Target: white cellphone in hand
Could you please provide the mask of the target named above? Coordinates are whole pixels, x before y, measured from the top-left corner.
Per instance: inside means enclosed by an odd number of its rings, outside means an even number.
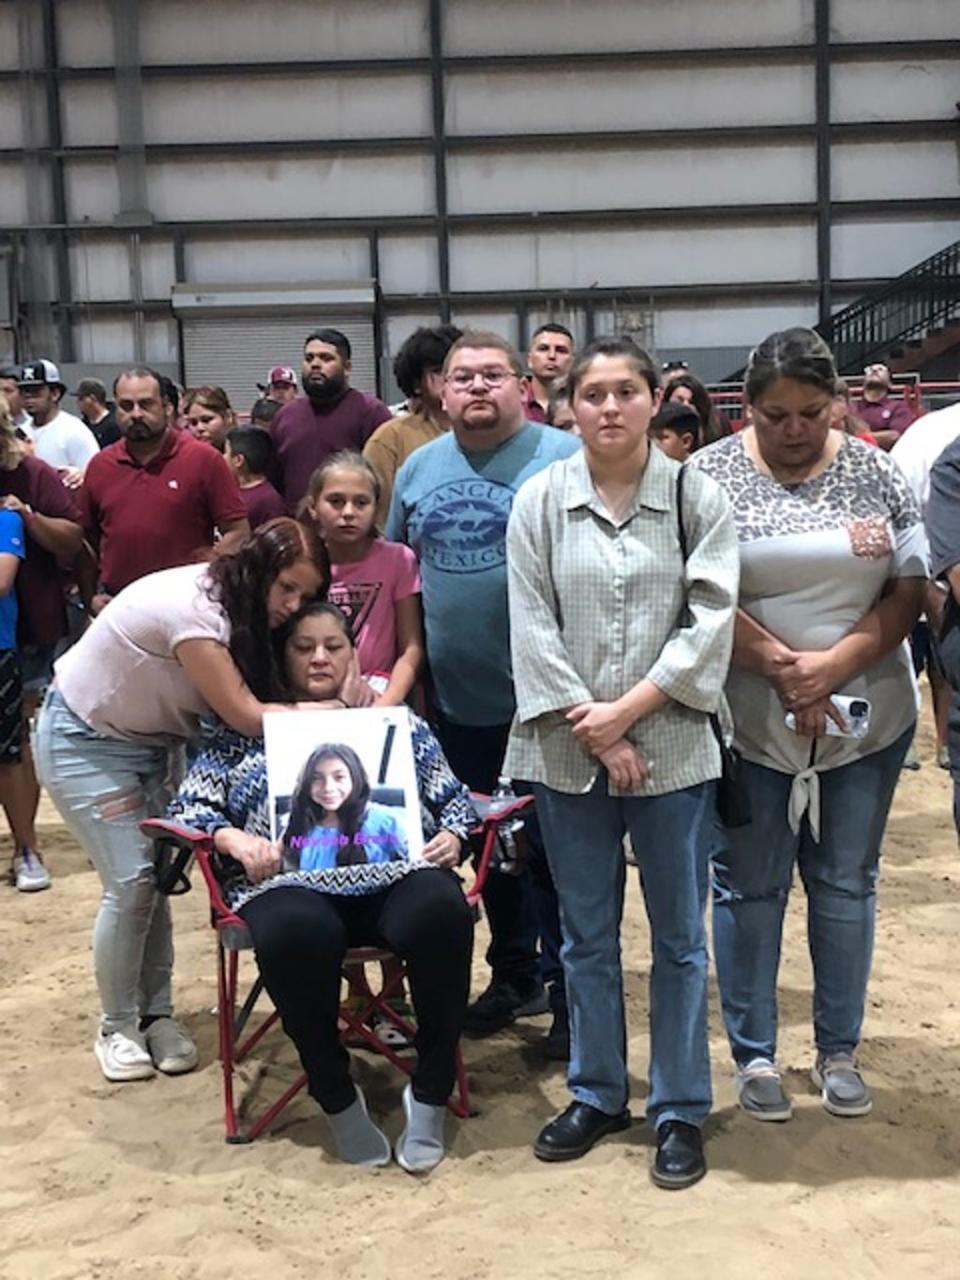
[[[833,695],[831,700],[846,722],[846,729],[841,729],[829,716],[826,720],[826,736],[846,737],[859,740],[865,738],[869,729],[871,706],[870,702],[864,698]],[[791,731],[796,731],[796,720],[793,712],[787,712],[785,716],[785,724]]]

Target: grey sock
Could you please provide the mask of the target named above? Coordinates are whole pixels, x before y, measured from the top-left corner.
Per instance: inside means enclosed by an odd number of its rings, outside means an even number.
[[[355,1101],[344,1111],[326,1117],[332,1133],[339,1157],[346,1162],[357,1165],[382,1166],[390,1162],[391,1154],[390,1145],[386,1137],[369,1116],[363,1092],[357,1087]]]
[[[444,1136],[444,1126],[447,1108],[418,1102],[414,1097],[411,1086],[407,1084],[403,1096],[403,1102],[406,1124],[396,1146],[396,1158],[401,1167],[411,1173],[426,1173],[438,1165],[445,1155]]]

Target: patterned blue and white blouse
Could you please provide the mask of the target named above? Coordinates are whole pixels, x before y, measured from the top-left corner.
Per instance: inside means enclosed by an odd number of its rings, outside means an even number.
[[[205,739],[165,816],[170,820],[212,834],[225,826],[240,829],[251,835],[271,837],[265,753],[262,738],[250,739],[223,725],[216,726]],[[279,886],[303,886],[327,893],[355,895],[380,891],[413,871],[434,869],[430,863],[406,860],[339,866],[324,869],[284,871],[254,886],[246,877],[238,861],[225,858],[224,893],[230,909],[237,910],[253,897]],[[425,842],[444,828],[463,840],[479,820],[466,788],[452,773],[438,741],[426,723],[411,712],[412,742]]]

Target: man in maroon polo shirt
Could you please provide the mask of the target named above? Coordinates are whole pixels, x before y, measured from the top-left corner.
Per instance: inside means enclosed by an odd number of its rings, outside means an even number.
[[[345,449],[360,451],[375,428],[392,417],[390,410],[378,398],[349,387],[352,348],[344,333],[332,328],[321,328],[310,334],[305,341],[302,372],[304,394],[283,407],[273,420],[271,431],[277,451],[279,487],[290,511],[294,512],[306,492],[310,476],[330,453]]]
[[[914,415],[904,399],[894,399],[890,396],[891,376],[888,367],[882,363],[875,363],[865,367],[862,397],[854,406],[854,412],[867,426],[882,449],[889,451],[914,420]]]
[[[141,576],[202,559],[212,545],[216,529],[221,532],[224,551],[240,545],[250,533],[243,500],[224,459],[215,449],[168,424],[158,374],[147,368],[135,368],[118,375],[113,386],[117,421],[123,438],[100,452],[89,464],[80,496],[86,533],[99,553],[102,590],[93,598],[92,611],[98,613],[110,597]]]
[[[19,610],[17,638],[23,688],[23,714],[28,721],[52,675],[53,660],[68,630],[60,563],[69,564],[79,553],[82,541],[80,514],[73,496],[50,465],[31,455],[24,455],[12,470],[0,470],[0,506],[20,513],[25,531],[25,556],[17,573],[16,588]],[[33,890],[48,888],[50,880],[36,847],[35,823],[40,794],[29,746],[29,734],[24,731],[19,764],[5,766],[7,776],[4,805],[20,858],[28,854],[29,873],[26,886],[18,875],[17,887]]]

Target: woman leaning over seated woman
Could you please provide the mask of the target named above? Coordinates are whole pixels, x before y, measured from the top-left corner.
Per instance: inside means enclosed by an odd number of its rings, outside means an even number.
[[[800,328],[772,334],[753,352],[745,379],[752,426],[696,455],[691,464],[717,480],[731,500],[741,548],[741,590],[728,690],[752,822],[728,833],[729,850],[715,857],[714,942],[724,1018],[735,1062],[740,1106],[758,1120],[787,1121],[792,1111],[776,1062],[778,965],[786,903],[796,863],[808,898],[808,938],[814,977],[813,1018],[816,1055],[811,1074],[827,1111],[844,1117],[867,1114],[872,1100],[856,1059],[873,948],[876,885],[881,842],[900,768],[915,727],[916,699],[909,657],[903,644],[918,616],[927,557],[920,515],[907,483],[888,455],[830,427],[837,376],[830,351],[817,333]],[[832,694],[859,701],[850,718],[836,706]]]
[[[238,550],[207,563],[183,566],[147,575],[119,593],[55,665],[55,680],[38,715],[35,746],[38,773],[69,830],[81,844],[101,876],[103,895],[94,930],[94,964],[103,1015],[94,1049],[105,1078],[119,1082],[187,1071],[196,1066],[196,1047],[172,1017],[172,930],[168,900],[157,892],[153,876],[152,845],[139,831],[141,820],[162,815],[176,784],[182,745],[197,734],[200,716],[211,711],[242,733],[259,734],[262,714],[277,682],[269,636],[309,596],[327,591],[330,565],[316,533],[290,519],[282,517],[262,527]],[[355,698],[368,696],[356,680]]]
[[[575,1099],[537,1138],[533,1151],[544,1161],[583,1156],[600,1137],[630,1124],[619,934],[624,898],[623,836],[629,834],[639,868],[652,939],[650,1084],[646,1111],[658,1143],[652,1178],[662,1187],[686,1187],[705,1173],[700,1128],[712,1104],[707,1035],[707,955],[703,921],[710,855],[717,843],[715,781],[720,775],[720,752],[710,723],[727,673],[737,593],[738,547],[727,501],[718,486],[700,473],[687,474],[680,513],[679,465],[649,443],[648,428],[659,399],[657,375],[648,355],[627,338],[592,342],[578,357],[571,372],[573,403],[583,451],[551,466],[519,489],[507,531],[512,649],[517,705],[504,771],[531,781],[559,903],[571,1031],[568,1083]],[[681,550],[680,519],[688,550]]]
[[[325,1111],[339,1156],[353,1164],[381,1165],[390,1161],[390,1143],[367,1113],[364,1096],[351,1080],[348,1055],[337,1032],[342,965],[348,947],[384,945],[406,962],[417,1019],[418,1064],[404,1095],[405,1128],[396,1146],[397,1161],[409,1172],[426,1172],[442,1160],[445,1108],[454,1083],[457,1044],[468,997],[473,920],[456,873],[468,831],[477,819],[464,786],[454,777],[428,725],[411,713],[414,753],[425,838],[424,861],[366,859],[358,841],[339,842],[340,856],[304,857],[301,840],[271,843],[263,740],[222,727],[209,736],[167,814],[171,819],[213,834],[229,905],[243,917],[251,931],[262,978],[307,1073],[309,1092]],[[304,606],[276,637],[290,698],[322,701],[339,699],[355,658],[349,623],[335,606],[315,601]],[[314,762],[315,778],[300,780],[323,810],[335,809],[337,790],[346,791],[348,779],[324,792],[328,779],[318,768],[339,755],[333,744]],[[317,826],[299,822],[311,842]]]

